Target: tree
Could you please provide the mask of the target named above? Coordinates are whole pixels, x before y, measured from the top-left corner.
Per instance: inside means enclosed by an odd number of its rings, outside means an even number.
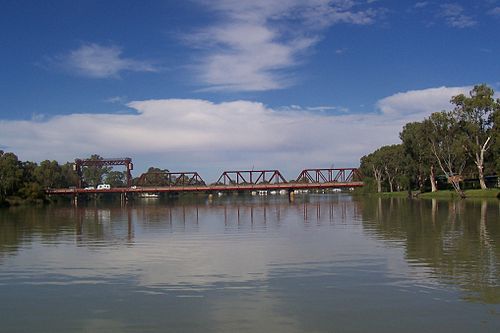
[[[22,183],[23,177],[23,169],[19,160],[17,156],[13,153],[5,153],[0,149],[0,201],[4,201],[7,196],[14,194],[18,190]]]
[[[428,175],[431,185],[431,191],[434,192],[438,191],[435,175],[435,158],[431,150],[430,143],[428,139],[429,135],[429,130],[423,122],[413,122],[405,125],[400,135],[402,142],[405,154],[410,158],[413,163],[408,163],[409,173],[416,176],[416,181],[421,193],[424,189],[424,183]]]
[[[79,181],[79,177],[75,171],[74,168],[74,164],[69,162],[66,163],[62,165],[61,164],[62,182],[61,187],[64,187],[73,186],[77,185]]]
[[[39,166],[35,169],[34,174],[36,182],[40,184],[44,188],[50,188],[63,187],[66,185],[64,181],[64,176],[62,170],[62,168],[56,160],[52,161],[46,160],[41,162]]]
[[[473,158],[478,171],[480,185],[483,190],[487,188],[484,178],[484,165],[486,156],[493,143],[493,135],[494,116],[500,109],[500,100],[493,99],[494,91],[486,85],[481,85],[477,85],[469,92],[470,98],[462,94],[452,97],[451,102],[455,105],[454,112],[459,120],[461,128],[466,138],[464,146],[467,151]]]
[[[492,130],[493,134],[494,142],[492,153],[494,161],[495,168],[497,175],[500,175],[500,110],[498,110],[494,113],[493,120],[493,126]]]
[[[22,182],[18,189],[18,193],[22,198],[32,200],[41,199],[44,197],[43,188],[37,180],[35,175],[38,165],[34,162],[27,161],[25,162],[21,162],[21,165],[23,172]]]
[[[91,165],[93,166],[87,166],[83,168],[83,177],[85,182],[90,185],[95,186],[101,183],[106,174],[108,174],[112,169],[111,167],[103,166]],[[93,160],[102,160],[103,158],[95,153],[88,159]]]
[[[123,187],[126,185],[125,178],[125,174],[124,172],[116,171],[111,171],[106,175],[105,182],[105,183],[110,184],[112,188],[113,187]]]
[[[406,167],[405,162],[403,146],[400,144],[395,145],[383,146],[377,151],[379,155],[380,162],[383,166],[384,173],[389,184],[389,188],[390,192],[394,191],[395,180],[396,180],[398,176],[402,175],[405,168]]]
[[[460,180],[467,161],[467,156],[465,148],[465,143],[467,139],[461,129],[457,120],[451,112],[442,111],[434,113],[424,121],[424,126],[429,130],[428,134],[428,138],[431,150],[440,168],[456,191],[462,197],[466,197],[460,187]]]
[[[141,177],[134,180],[134,183],[143,186],[167,186],[172,184],[175,180],[175,178],[168,175],[169,171],[168,169],[162,169],[155,167],[149,167],[147,171],[141,175]]]
[[[360,163],[360,168],[363,175],[367,176],[371,176],[375,179],[377,186],[377,192],[380,193],[382,192],[382,183],[384,179],[384,167],[380,158],[380,156],[376,151],[368,155],[362,156]]]

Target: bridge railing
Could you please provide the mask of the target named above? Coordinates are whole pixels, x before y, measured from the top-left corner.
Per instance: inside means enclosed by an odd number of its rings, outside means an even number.
[[[240,171],[224,171],[219,178],[215,184],[232,185],[255,184],[270,183],[274,184],[279,183],[286,183],[285,179],[282,175],[279,170],[244,170]]]

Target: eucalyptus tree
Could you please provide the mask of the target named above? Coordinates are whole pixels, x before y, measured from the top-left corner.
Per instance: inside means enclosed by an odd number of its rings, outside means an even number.
[[[112,188],[113,187],[124,187],[126,184],[125,178],[126,180],[125,172],[115,171],[111,171],[106,175],[105,182],[105,183],[110,184]]]
[[[376,182],[377,186],[377,192],[380,193],[382,192],[382,183],[384,180],[385,175],[384,171],[384,167],[380,156],[377,151],[370,154],[363,156],[360,161],[360,168],[363,175],[374,178]]]
[[[466,197],[460,187],[460,182],[462,174],[467,162],[467,152],[465,146],[467,141],[467,137],[462,130],[457,119],[452,112],[443,111],[434,113],[424,121],[424,127],[428,130],[427,137],[429,141],[431,151],[435,158],[440,168],[456,191],[461,197]]]
[[[396,183],[397,178],[405,173],[406,166],[404,153],[403,146],[399,144],[384,146],[377,150],[375,153],[379,155],[379,159],[383,167],[386,179],[388,182],[390,192],[393,192],[396,184],[399,191],[399,187]]]
[[[408,166],[412,175],[416,180],[417,185],[421,192],[423,192],[425,179],[426,179],[426,165],[424,161],[425,146],[426,140],[421,140],[422,123],[418,122],[412,122],[405,125],[399,135],[402,142],[404,153],[410,158],[413,163]]]
[[[372,153],[361,158],[361,170],[363,174],[371,176],[375,179],[377,186],[377,191],[378,193],[382,192],[382,185],[385,180],[387,182],[390,192],[393,192],[395,187],[399,188],[398,180],[403,179],[399,176],[405,175],[405,162],[406,160],[403,151],[403,147],[400,143],[396,145],[389,145],[381,147]]]
[[[452,97],[451,102],[455,105],[454,112],[460,123],[460,128],[462,129],[466,139],[464,145],[466,150],[473,158],[478,171],[480,185],[483,190],[487,188],[484,178],[484,167],[486,155],[493,144],[494,115],[500,110],[500,99],[494,100],[494,90],[483,84],[481,85],[476,85],[470,92],[468,97],[462,94]]]
[[[79,177],[74,169],[74,164],[70,162],[66,162],[65,164],[61,165],[62,180],[61,187],[73,186],[78,184],[79,180]]]
[[[493,130],[494,145],[493,148],[493,157],[497,175],[500,175],[500,110],[498,110],[494,113]]]
[[[57,187],[64,187],[64,176],[62,170],[62,168],[57,161],[53,160],[54,161],[44,160],[38,166],[34,171],[35,180],[44,188]]]
[[[428,177],[430,181],[432,193],[438,191],[435,172],[435,158],[431,150],[431,146],[428,139],[429,135],[429,129],[425,126],[424,122],[412,122],[406,124],[400,134],[400,138],[402,142],[404,153],[408,156],[411,161],[407,166],[409,174],[415,176],[420,191],[423,192],[425,182]]]
[[[0,201],[4,201],[7,196],[15,193],[19,188],[22,185],[23,175],[24,174],[21,162],[19,161],[17,156],[13,153],[8,152],[4,154],[4,151],[0,150]]]
[[[83,173],[83,177],[86,183],[95,186],[102,182],[104,177],[113,169],[111,167],[103,166],[91,165],[93,166],[88,166],[84,167],[82,171]],[[96,154],[90,156],[90,160],[101,160],[104,158]]]

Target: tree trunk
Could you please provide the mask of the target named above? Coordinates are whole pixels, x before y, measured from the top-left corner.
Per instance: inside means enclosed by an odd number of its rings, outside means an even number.
[[[421,171],[420,171],[418,176],[417,179],[418,184],[419,188],[419,192],[422,193],[423,193],[424,189],[424,181],[423,177],[424,178]]]
[[[478,164],[479,180],[480,186],[483,190],[487,189],[486,183],[485,183],[483,167],[482,164],[480,167]]]
[[[462,199],[466,198],[465,194],[461,188],[460,189],[460,184],[458,180],[452,180],[451,182],[455,190],[459,195]]]
[[[437,183],[435,177],[435,170],[433,165],[431,165],[430,169],[430,173],[431,191],[433,192],[437,192],[438,190]]]
[[[487,187],[484,178],[484,156],[486,151],[489,147],[489,144],[491,137],[488,137],[484,144],[481,146],[479,154],[478,153],[474,154],[476,155],[476,159],[475,163],[478,169],[480,186],[483,190],[487,189]]]
[[[378,169],[375,168],[375,166],[372,166],[373,172],[374,177],[375,177],[377,184],[377,192],[380,193],[382,192],[382,171]]]

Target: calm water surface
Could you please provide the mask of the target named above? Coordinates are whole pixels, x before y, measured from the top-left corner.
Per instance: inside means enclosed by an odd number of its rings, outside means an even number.
[[[447,201],[357,198],[342,194],[297,197],[293,203],[282,197],[255,198],[241,197],[222,197],[213,201],[137,202],[127,207],[102,204],[76,208],[68,207],[16,208],[0,210],[0,332],[431,332],[500,332],[500,201]]]

